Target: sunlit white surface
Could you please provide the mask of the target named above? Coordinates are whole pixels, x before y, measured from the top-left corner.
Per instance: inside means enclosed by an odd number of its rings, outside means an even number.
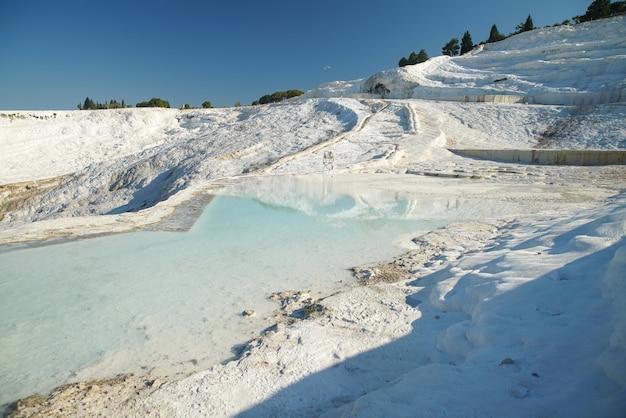
[[[267,297],[283,290],[308,290],[325,295],[353,281],[349,268],[362,263],[381,261],[398,254],[410,243],[410,238],[458,218],[460,212],[441,199],[431,199],[430,203],[449,207],[439,213],[413,213],[416,202],[399,198],[393,193],[359,190],[334,192],[332,180],[323,181],[287,178],[245,182],[216,196],[189,232],[144,231],[44,246],[19,248],[1,253],[0,331],[2,403],[38,391],[46,391],[69,380],[104,377],[123,372],[142,372],[154,367],[165,372],[194,369],[223,361],[232,356],[231,348],[252,338],[272,323],[267,317],[278,306]],[[248,309],[258,312],[254,318],[242,317],[241,312]]]

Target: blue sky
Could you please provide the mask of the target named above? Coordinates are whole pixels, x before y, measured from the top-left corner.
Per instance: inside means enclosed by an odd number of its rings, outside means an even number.
[[[232,106],[238,101],[245,105],[268,93],[291,89],[308,90],[328,81],[358,79],[398,65],[399,59],[423,48],[431,57],[441,55],[441,47],[453,37],[460,38],[467,29],[475,44],[487,39],[494,22],[502,34],[509,34],[530,14],[536,27],[550,25],[584,13],[592,0],[527,0],[523,1],[483,0],[474,1],[368,0],[268,0],[264,1],[138,0],[0,0],[0,110],[74,109],[87,96],[100,103],[114,98],[131,104],[157,97],[168,100],[173,108],[185,103],[198,107],[208,99],[215,106]]]

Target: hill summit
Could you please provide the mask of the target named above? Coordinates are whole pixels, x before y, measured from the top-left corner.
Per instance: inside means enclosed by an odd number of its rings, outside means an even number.
[[[466,55],[453,57],[445,56],[434,57],[424,63],[391,69],[377,73],[370,77],[357,80],[330,82],[308,92],[307,97],[354,97],[369,95],[391,99],[422,99],[468,101],[498,101],[503,102],[577,106],[620,102],[626,99],[626,16],[617,17],[579,24],[537,29],[519,34],[499,42],[480,45]]]

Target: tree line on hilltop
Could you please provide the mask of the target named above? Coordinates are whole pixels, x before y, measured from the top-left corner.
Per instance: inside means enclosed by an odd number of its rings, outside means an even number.
[[[621,1],[611,2],[611,0],[595,0],[590,5],[584,15],[580,16],[576,16],[573,18],[576,23],[580,23],[604,18],[620,14],[626,13],[626,1]]]
[[[111,109],[132,108],[130,107],[134,107],[125,103],[123,98],[120,103],[117,100],[113,99],[107,102],[101,103],[95,101],[88,97],[83,102],[78,104],[77,107],[80,110],[88,110]],[[169,102],[158,98],[153,98],[148,101],[139,102],[134,106],[138,107],[155,107],[170,108]]]
[[[76,106],[80,110],[117,109],[134,107],[125,103],[123,99],[119,102],[114,99],[100,103],[95,101],[88,97]],[[278,91],[271,94],[266,94],[251,104],[256,105],[280,102],[287,99],[299,96],[305,93],[299,90]],[[145,107],[151,107],[170,108],[169,102],[160,98],[153,98],[148,101],[139,102],[134,106],[138,108]],[[212,104],[209,100],[202,103],[202,108],[213,108]],[[194,109],[188,104],[183,104],[180,109]],[[238,100],[235,104],[236,108],[242,105]]]
[[[288,90],[286,91],[278,91],[271,94],[267,94],[259,98],[258,100],[253,102],[252,105],[259,105],[271,103],[275,103],[280,102],[287,99],[299,96],[304,94],[304,92],[299,90]]]
[[[129,105],[126,105],[123,98],[121,102],[117,102],[117,100],[113,99],[111,101],[102,103],[96,102],[88,97],[87,97],[84,102],[78,104],[77,108],[80,110],[85,110],[108,109],[118,109],[120,108],[133,107]]]
[[[460,42],[458,38],[451,38],[442,48],[442,54],[449,56],[463,55],[475,48],[470,32],[466,30]],[[418,54],[412,52],[409,58],[402,57],[398,63],[399,67],[421,63],[429,59],[428,55],[423,48]],[[516,26],[516,31],[508,36],[511,36],[535,29],[534,24],[530,14],[525,21]],[[495,23],[491,28],[489,38],[481,43],[489,43],[498,42],[508,37],[500,33]]]
[[[611,0],[594,0],[588,7],[586,13],[581,16],[576,16],[572,18],[575,23],[580,23],[595,20],[612,16],[617,14],[626,13],[626,1],[611,2]],[[462,55],[474,49],[474,45],[469,31],[465,31],[460,43],[458,38],[451,38],[442,48],[442,55],[452,56]],[[516,31],[507,36],[500,33],[495,23],[491,28],[489,38],[480,44],[498,42],[515,35],[535,29],[530,13],[525,21],[516,26]],[[401,67],[422,63],[429,59],[428,55],[423,48],[417,55],[414,51],[410,54],[409,58],[403,57],[399,60],[398,66]],[[553,26],[567,25],[571,24],[570,20],[566,20]]]
[[[76,106],[80,110],[90,110],[111,109],[132,108],[134,105],[126,104],[123,98],[120,103],[114,99],[100,103],[95,101],[88,97]],[[167,101],[160,98],[153,98],[147,101],[139,102],[134,106],[138,108],[147,107],[170,108],[170,103]],[[213,107],[210,101],[206,101],[202,103],[202,108],[211,108]],[[193,109],[189,104],[183,104],[181,109]]]

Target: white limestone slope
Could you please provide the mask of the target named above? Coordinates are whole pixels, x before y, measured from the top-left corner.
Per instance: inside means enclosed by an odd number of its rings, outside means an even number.
[[[525,97],[528,103],[575,106],[612,103],[626,101],[626,17],[622,16],[600,21],[568,26],[545,28],[522,33],[499,42],[482,45],[466,55],[454,57],[442,56],[435,57],[424,63],[386,70],[365,79],[329,83],[307,93],[310,97],[335,97],[339,95],[355,95],[375,92],[377,84],[382,84],[389,91],[384,94],[384,98],[397,99],[413,98],[443,100],[493,101],[497,98],[485,98],[484,95],[497,95]]]
[[[0,243],[94,232],[117,232],[156,222],[197,192],[206,192],[244,177],[321,173],[323,151],[333,151],[338,182],[349,193],[351,181],[365,181],[374,197],[376,188],[398,193],[411,189],[434,195],[445,193],[475,200],[491,199],[472,215],[477,221],[451,226],[415,239],[413,252],[394,265],[406,263],[411,278],[394,283],[372,283],[316,301],[322,308],[304,322],[289,317],[271,332],[251,342],[238,360],[181,378],[137,376],[67,386],[41,402],[23,405],[19,414],[109,415],[120,416],[441,416],[624,416],[626,409],[626,313],[624,308],[626,251],[626,167],[542,167],[475,160],[452,154],[446,147],[525,149],[538,147],[609,150],[626,148],[626,111],[623,103],[626,68],[625,17],[620,17],[568,27],[540,29],[516,36],[463,57],[437,57],[421,65],[385,71],[363,80],[330,83],[307,93],[307,97],[272,106],[185,111],[141,110],[78,112],[24,112],[0,120],[0,182],[32,181],[60,175],[68,176],[57,186],[28,198],[20,207],[8,211],[0,223]],[[308,211],[312,203],[290,192],[278,194],[271,185],[248,190],[256,199]],[[545,105],[466,103],[424,100],[456,98],[478,100],[481,95],[527,96],[529,102]],[[360,100],[341,96],[363,93],[380,83],[390,90],[386,101],[372,95]],[[502,215],[505,201],[521,202],[524,213]],[[423,177],[406,173],[443,175],[433,187],[425,189]]]

